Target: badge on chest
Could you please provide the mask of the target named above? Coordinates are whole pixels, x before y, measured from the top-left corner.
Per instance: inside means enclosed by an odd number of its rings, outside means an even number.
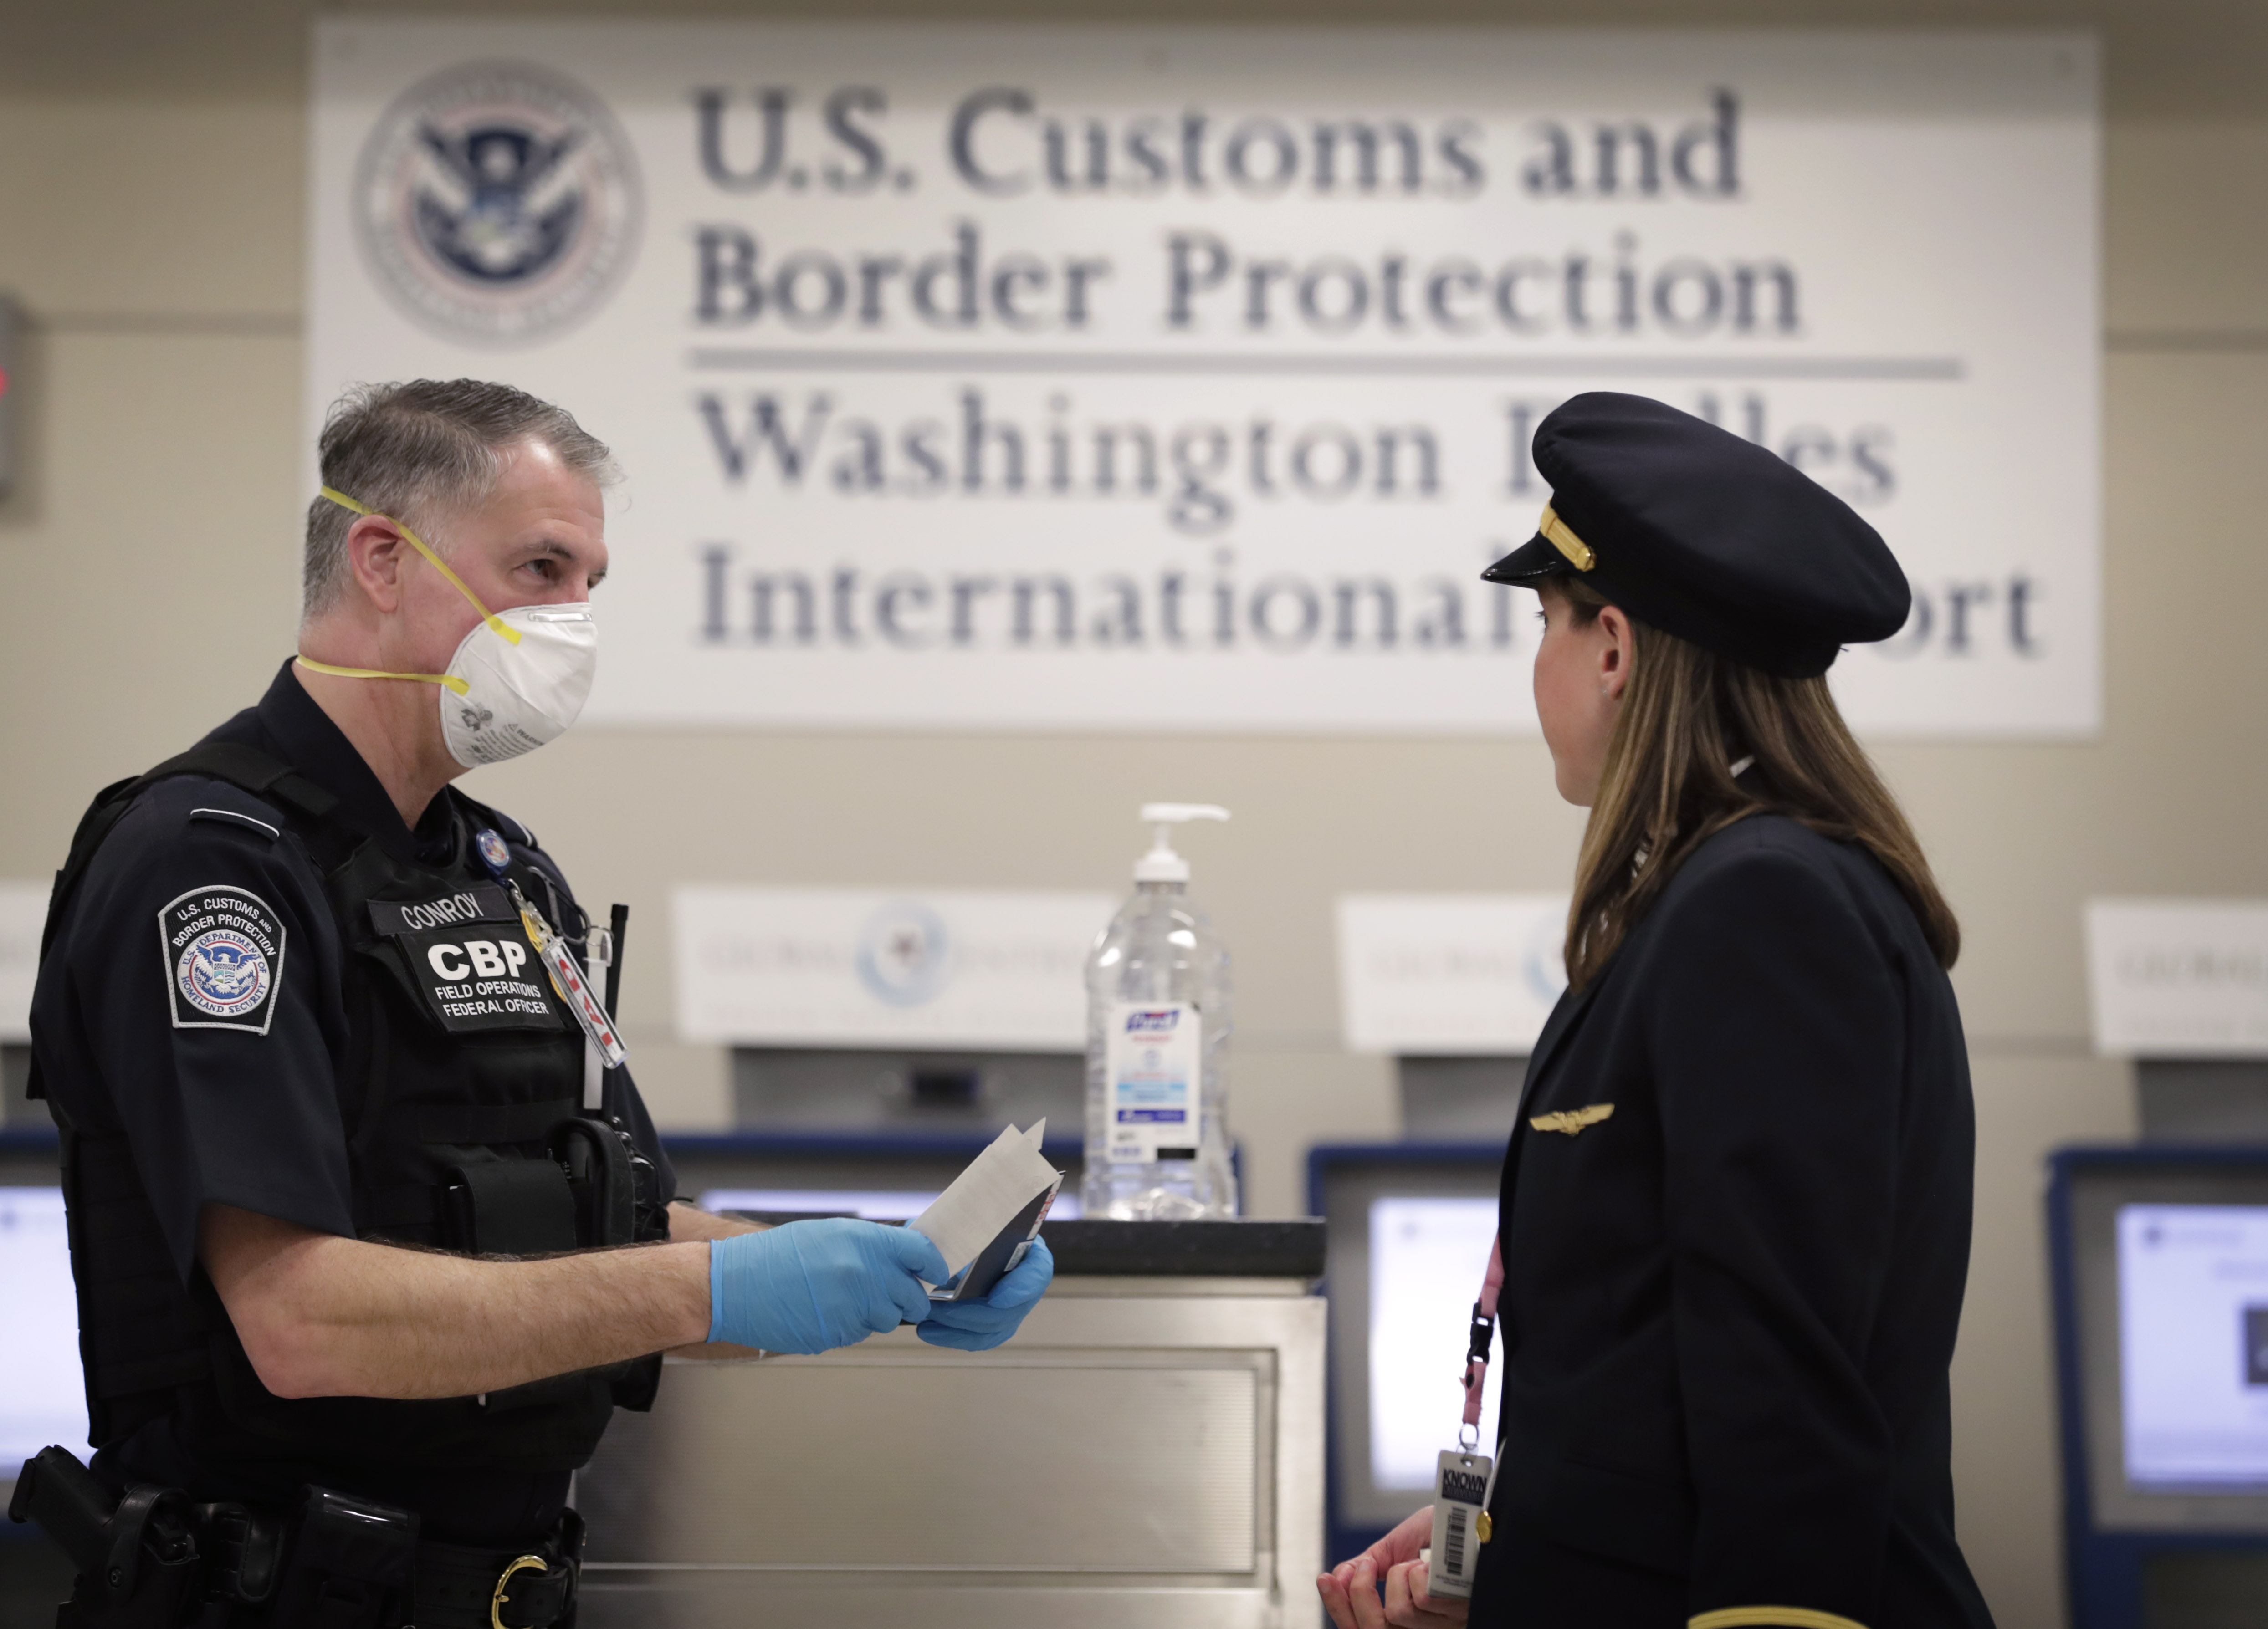
[[[517,912],[501,886],[472,884],[453,893],[416,901],[372,901],[368,905],[374,928],[399,948],[411,980],[443,1028],[453,1032],[527,1029],[557,1031],[564,1023],[547,987],[548,977]]]

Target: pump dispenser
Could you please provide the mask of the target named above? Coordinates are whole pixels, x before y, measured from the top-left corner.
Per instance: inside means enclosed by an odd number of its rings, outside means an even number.
[[[1228,1157],[1225,1054],[1233,1021],[1228,955],[1204,914],[1188,899],[1190,863],[1173,847],[1173,826],[1195,820],[1226,821],[1229,811],[1214,804],[1152,803],[1142,807],[1139,818],[1154,828],[1152,846],[1134,866],[1135,891],[1101,935],[1088,959],[1087,1133],[1082,1195],[1084,1214],[1094,1218],[1163,1220],[1231,1216],[1238,1210],[1235,1177]]]
[[[1143,805],[1139,818],[1155,828],[1152,848],[1137,862],[1133,874],[1137,883],[1188,883],[1191,875],[1188,861],[1173,848],[1171,838],[1174,825],[1194,820],[1226,821],[1231,818],[1226,809],[1215,805],[1160,803]]]

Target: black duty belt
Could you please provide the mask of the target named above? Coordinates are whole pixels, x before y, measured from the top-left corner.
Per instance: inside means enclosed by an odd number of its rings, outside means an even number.
[[[494,1551],[423,1541],[417,1545],[416,1565],[416,1629],[547,1629],[570,1617],[575,1601],[578,1567],[573,1557],[579,1549],[580,1520],[571,1512],[563,1517],[562,1529],[572,1526],[572,1533],[559,1531],[538,1549]]]
[[[34,1521],[70,1554],[77,1568],[73,1597],[57,1616],[58,1629],[548,1629],[572,1622],[584,1533],[580,1515],[569,1509],[540,1541],[510,1548],[464,1546],[423,1539],[415,1513],[313,1486],[296,1509],[191,1501],[182,1491],[141,1484],[113,1497],[69,1451],[53,1445],[22,1465],[8,1511],[12,1521]]]
[[[310,1490],[310,1499],[264,1567],[243,1567],[257,1545],[237,1543],[238,1536],[263,1528],[280,1536],[286,1531],[284,1512],[251,1511],[241,1506],[199,1506],[198,1548],[216,1564],[206,1577],[206,1597],[233,1611],[211,1621],[277,1629],[387,1629],[413,1622],[420,1629],[549,1629],[573,1618],[583,1530],[580,1515],[569,1510],[540,1542],[506,1549],[457,1545],[414,1537],[414,1517],[404,1526],[372,1519],[402,1513],[321,1490]]]
[[[352,1558],[313,1537],[304,1517],[291,1538],[276,1546],[247,1574],[244,1564],[259,1546],[240,1542],[247,1526],[281,1535],[284,1523],[283,1512],[249,1512],[242,1506],[199,1507],[198,1548],[214,1564],[205,1577],[205,1598],[223,1609],[197,1622],[286,1629],[387,1629],[413,1622],[418,1629],[544,1629],[572,1620],[583,1530],[579,1515],[569,1510],[544,1539],[529,1545],[495,1549],[415,1539],[396,1552],[406,1565],[367,1565],[377,1557]],[[354,1513],[379,1508],[332,1497],[331,1508]],[[325,1549],[333,1566],[305,1552],[313,1546]]]

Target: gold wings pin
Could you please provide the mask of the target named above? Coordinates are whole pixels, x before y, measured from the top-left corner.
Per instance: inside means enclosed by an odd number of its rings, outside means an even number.
[[[1563,1133],[1572,1138],[1587,1126],[1607,1120],[1614,1114],[1615,1105],[1611,1103],[1589,1104],[1576,1110],[1550,1112],[1531,1117],[1530,1125],[1540,1133]]]

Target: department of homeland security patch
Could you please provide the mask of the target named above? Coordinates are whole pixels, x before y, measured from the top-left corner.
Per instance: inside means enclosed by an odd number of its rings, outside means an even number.
[[[174,1028],[235,1028],[265,1035],[272,1020],[284,962],[285,930],[276,913],[256,895],[231,885],[216,884],[190,891],[168,904],[158,914],[162,959]]]
[[[587,90],[556,72],[521,62],[483,62],[445,70],[412,86],[376,121],[362,154],[350,204],[367,263],[381,288],[411,317],[444,337],[521,344],[554,335],[589,315],[617,287],[638,249],[641,192],[630,142],[605,106]]]

